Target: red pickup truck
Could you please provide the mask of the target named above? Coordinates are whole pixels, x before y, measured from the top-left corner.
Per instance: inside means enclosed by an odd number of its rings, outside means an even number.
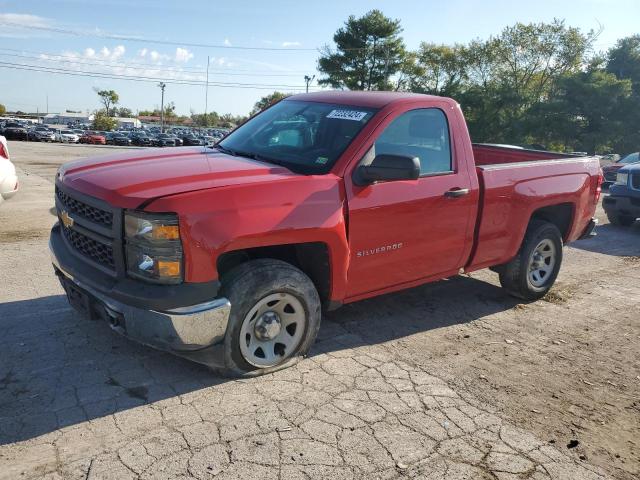
[[[235,374],[256,375],[289,365],[308,352],[319,328],[322,308],[331,309],[347,303],[488,267],[497,272],[506,291],[525,300],[539,299],[552,287],[561,264],[563,244],[592,234],[595,224],[593,217],[603,181],[598,159],[491,145],[472,145],[460,106],[452,99],[414,94],[375,92],[325,92],[292,96],[256,115],[213,147],[141,150],[64,164],[56,178],[56,207],[60,221],[52,229],[50,244],[54,266],[71,304],[91,317],[107,319],[115,330],[133,339]]]

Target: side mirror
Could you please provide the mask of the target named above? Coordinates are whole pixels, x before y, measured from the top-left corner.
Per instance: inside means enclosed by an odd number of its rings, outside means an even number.
[[[380,181],[415,180],[419,178],[420,174],[420,162],[418,157],[388,154],[381,154],[376,156],[370,164],[366,165],[361,165],[355,170],[354,181],[357,185],[365,185]]]

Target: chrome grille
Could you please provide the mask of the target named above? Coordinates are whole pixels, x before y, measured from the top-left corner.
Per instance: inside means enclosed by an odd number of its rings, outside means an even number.
[[[86,204],[72,197],[56,187],[56,195],[59,200],[70,212],[78,215],[92,222],[110,229],[113,225],[113,213]]]

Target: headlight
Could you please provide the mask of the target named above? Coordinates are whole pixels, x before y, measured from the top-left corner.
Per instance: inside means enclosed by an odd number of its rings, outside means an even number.
[[[628,183],[628,173],[624,173],[618,172],[616,176],[616,179],[615,184],[624,185],[626,186]]]
[[[127,269],[128,275],[157,283],[173,284],[182,282],[183,278],[182,265],[182,245],[180,239],[178,217],[174,214],[155,214],[132,211],[126,211],[125,216],[125,234]]]

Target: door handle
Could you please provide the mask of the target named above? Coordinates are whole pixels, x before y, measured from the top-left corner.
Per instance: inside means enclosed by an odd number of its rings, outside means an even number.
[[[444,196],[448,198],[456,198],[464,196],[470,193],[470,190],[467,188],[461,189],[463,188],[452,188],[444,193]]]

